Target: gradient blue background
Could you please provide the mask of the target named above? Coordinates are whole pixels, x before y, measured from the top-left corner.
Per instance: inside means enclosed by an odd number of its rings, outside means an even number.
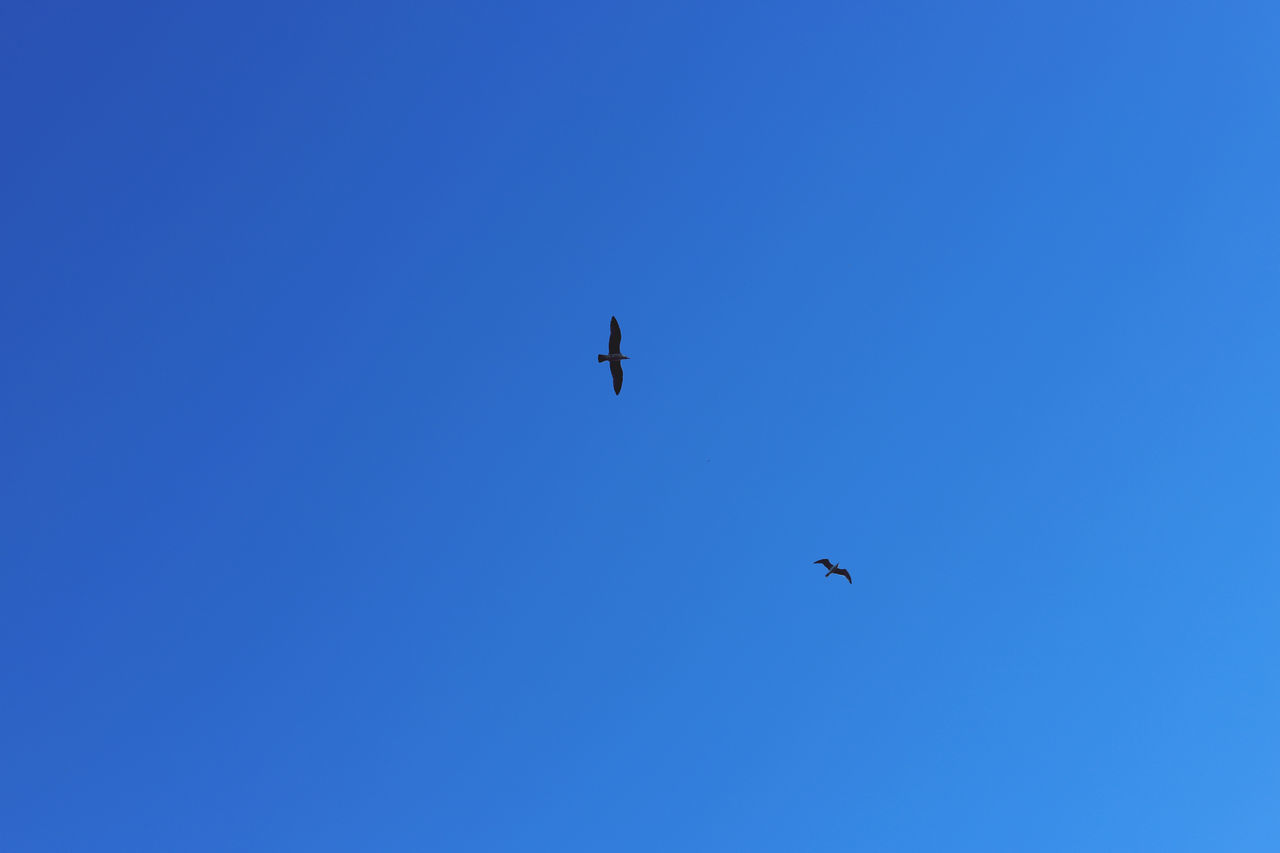
[[[1277,850],[1280,843],[1280,7],[1273,3],[447,4],[13,4],[0,11],[0,390],[0,847],[7,851],[438,850]],[[612,314],[622,321],[628,378],[619,398],[598,363]],[[854,570],[853,587],[810,564],[824,555]]]

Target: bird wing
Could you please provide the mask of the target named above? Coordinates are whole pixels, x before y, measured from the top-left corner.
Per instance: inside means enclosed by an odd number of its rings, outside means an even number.
[[[844,575],[851,585],[852,582],[850,573],[846,570],[842,569],[836,569],[835,572],[842,575]]]
[[[611,317],[611,330],[609,342],[609,354],[620,354],[620,349],[621,333],[619,325],[615,317]],[[615,377],[620,377],[620,371],[615,373]],[[620,384],[620,378],[616,378],[616,384]]]
[[[620,361],[614,360],[609,362],[613,380],[613,386],[615,391],[615,395],[619,394],[623,383],[623,369]]]
[[[815,564],[820,564],[824,566],[829,570],[835,570],[831,563],[828,559],[824,558],[819,560],[814,561]]]

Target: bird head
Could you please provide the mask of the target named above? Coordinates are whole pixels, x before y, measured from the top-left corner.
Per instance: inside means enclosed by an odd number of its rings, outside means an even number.
[[[624,355],[620,355],[619,358],[622,359],[629,359],[629,357]]]

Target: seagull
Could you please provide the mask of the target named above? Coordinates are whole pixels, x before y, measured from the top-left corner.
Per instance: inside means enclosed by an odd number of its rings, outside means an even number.
[[[824,566],[828,569],[827,576],[829,576],[833,573],[844,576],[848,580],[851,585],[852,581],[848,571],[840,568],[838,562],[834,565],[826,558],[814,561],[816,564],[820,564]]]
[[[616,317],[611,317],[611,331],[609,341],[609,354],[598,354],[598,363],[609,361],[615,395],[620,394],[623,381],[623,371],[620,361],[630,357],[620,354],[621,331]]]

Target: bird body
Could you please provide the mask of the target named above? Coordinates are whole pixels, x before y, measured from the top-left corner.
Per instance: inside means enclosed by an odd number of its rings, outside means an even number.
[[[612,376],[615,395],[620,394],[623,381],[623,372],[620,360],[625,360],[630,357],[620,354],[620,348],[621,334],[620,327],[615,317],[611,317],[611,331],[609,341],[609,354],[598,354],[598,363],[609,362]]]
[[[813,562],[825,566],[828,570],[826,576],[829,577],[832,573],[844,576],[849,583],[852,583],[851,575],[848,571],[839,567],[839,563],[833,564],[827,559],[824,558]]]

